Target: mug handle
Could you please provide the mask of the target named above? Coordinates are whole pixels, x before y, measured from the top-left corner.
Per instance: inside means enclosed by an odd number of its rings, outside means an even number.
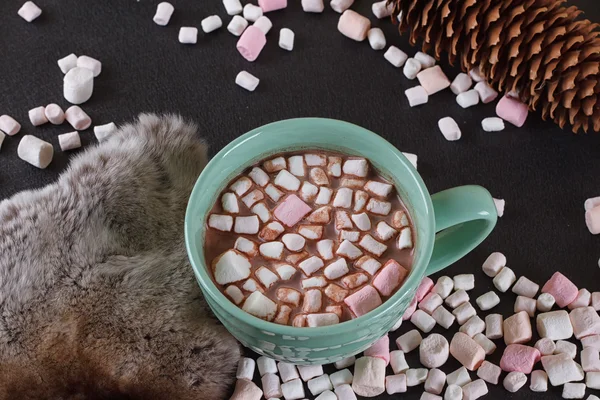
[[[436,234],[433,252],[430,262],[426,270],[426,275],[431,275],[447,267],[462,258],[482,242],[491,232],[496,225],[497,217],[497,211],[492,197],[486,189],[480,186],[470,185],[450,189],[431,195],[435,217]]]

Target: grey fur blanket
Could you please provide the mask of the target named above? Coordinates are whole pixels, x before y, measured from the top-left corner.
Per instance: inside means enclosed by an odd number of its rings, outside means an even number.
[[[39,190],[24,192],[0,203],[0,399],[173,399],[216,400],[226,398],[240,354],[239,345],[214,318],[204,301],[187,259],[183,237],[183,224],[186,204],[192,188],[207,159],[206,150],[195,127],[174,116],[160,118],[153,115],[141,115],[138,122],[123,127],[106,142],[79,155],[57,182]]]

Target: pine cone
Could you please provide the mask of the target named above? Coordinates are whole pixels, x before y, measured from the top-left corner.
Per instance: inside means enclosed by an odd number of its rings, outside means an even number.
[[[458,61],[465,72],[478,66],[490,85],[499,91],[517,93],[522,101],[532,110],[541,109],[543,119],[552,118],[562,129],[569,121],[574,132],[591,129],[600,131],[600,59],[600,25],[586,20],[576,20],[582,11],[575,7],[563,7],[564,0],[389,0],[394,6],[394,15],[399,17],[399,33],[409,31],[409,41],[414,46],[419,38],[423,40],[423,51],[432,53],[439,60],[442,52],[446,50],[451,65]]]

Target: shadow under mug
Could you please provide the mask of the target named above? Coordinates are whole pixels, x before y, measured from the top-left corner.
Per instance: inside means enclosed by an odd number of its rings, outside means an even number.
[[[258,353],[278,360],[299,364],[325,364],[335,362],[363,351],[388,332],[404,313],[423,277],[435,273],[460,259],[484,240],[494,228],[497,218],[494,202],[488,191],[478,186],[465,186],[449,189],[431,196],[417,171],[400,151],[380,136],[361,127],[343,121],[315,118],[301,118],[276,122],[254,129],[231,142],[210,161],[198,179],[190,197],[185,218],[185,240],[189,258],[198,282],[207,302],[219,320],[242,344]],[[313,328],[299,328],[271,323],[252,316],[231,302],[215,285],[205,262],[203,247],[206,230],[206,219],[218,197],[227,184],[251,165],[274,154],[303,150],[319,150],[332,151],[367,158],[381,175],[393,183],[413,219],[416,234],[414,260],[410,273],[400,289],[378,308],[358,318],[332,326]]]

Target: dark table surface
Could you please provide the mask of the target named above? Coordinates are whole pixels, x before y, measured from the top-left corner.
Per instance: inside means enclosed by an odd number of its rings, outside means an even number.
[[[482,132],[480,120],[495,113],[493,103],[462,110],[449,90],[432,96],[428,104],[411,110],[403,93],[405,89],[415,85],[383,59],[383,52],[373,51],[367,43],[356,43],[340,35],[336,28],[338,15],[327,6],[323,14],[304,14],[297,0],[285,10],[268,14],[274,23],[266,48],[255,63],[247,63],[235,49],[236,39],[224,28],[207,35],[200,31],[197,46],[184,46],[177,42],[179,26],[198,26],[205,16],[218,13],[227,25],[229,20],[220,1],[174,0],[176,10],[168,27],[158,27],[152,20],[158,0],[112,0],[106,1],[36,0],[44,14],[30,25],[16,15],[23,0],[0,1],[0,113],[14,116],[24,127],[16,137],[7,137],[0,152],[0,200],[26,189],[37,188],[54,181],[67,165],[70,155],[59,151],[57,135],[71,130],[68,125],[32,127],[27,118],[28,109],[54,102],[66,108],[68,104],[62,96],[62,76],[55,60],[71,53],[93,56],[103,62],[102,74],[96,79],[93,98],[82,106],[96,124],[129,122],[140,112],[175,112],[197,121],[214,154],[235,137],[265,123],[295,117],[316,116],[346,120],[377,132],[403,151],[419,154],[419,170],[432,193],[458,185],[477,184],[488,188],[495,197],[506,199],[506,213],[488,240],[445,272],[449,275],[474,272],[477,284],[471,298],[493,289],[492,281],[480,272],[480,265],[491,251],[503,251],[517,275],[525,275],[541,284],[558,269],[566,273],[578,286],[600,291],[600,238],[590,235],[584,223],[583,200],[600,194],[600,134],[574,135],[532,114],[522,129],[509,126],[501,133]],[[53,143],[56,152],[54,160],[47,170],[39,170],[17,158],[16,147],[22,134],[33,134]],[[411,54],[415,52],[389,21],[376,21],[370,11],[371,2],[357,0],[355,7],[385,31],[388,41]],[[450,115],[458,122],[464,135],[459,142],[447,142],[437,129],[437,119]],[[492,398],[560,398],[559,388],[545,394],[533,393],[526,387],[511,395],[499,387],[491,389]],[[250,94],[233,83],[239,70],[246,70],[262,79],[256,92]],[[277,47],[278,30],[287,26],[296,32],[295,49],[290,53]],[[586,17],[600,23],[600,8],[595,0],[572,1],[587,12]],[[501,295],[503,302],[495,311],[510,315],[515,294]],[[96,142],[91,129],[81,133],[84,147]],[[405,398],[417,399],[423,388],[413,388]],[[449,373],[459,365],[451,361],[443,369]],[[442,63],[450,78],[458,71]],[[502,347],[490,359],[498,363]],[[409,323],[398,332],[409,330]]]

